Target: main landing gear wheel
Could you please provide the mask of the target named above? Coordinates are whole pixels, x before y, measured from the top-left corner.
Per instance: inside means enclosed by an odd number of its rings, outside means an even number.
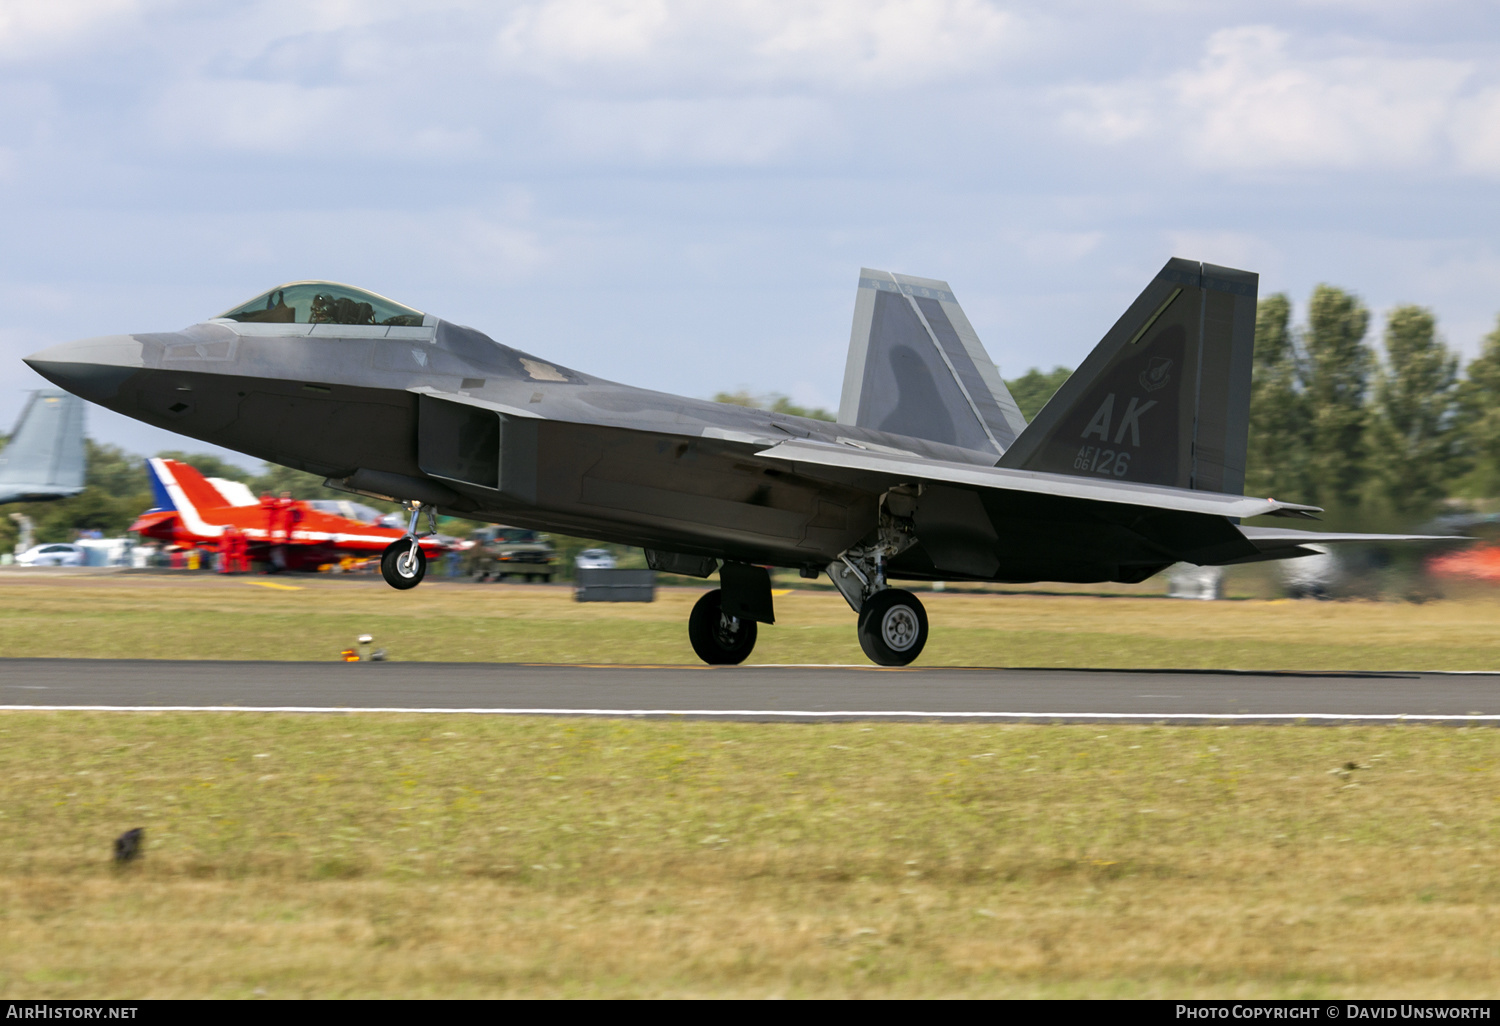
[[[706,663],[713,665],[736,665],[744,661],[752,651],[757,639],[757,625],[755,621],[728,616],[722,610],[720,590],[716,589],[703,595],[694,606],[689,619],[689,637],[696,654]]]
[[[924,648],[928,633],[928,622],[925,610],[915,595],[901,589],[886,589],[876,593],[865,604],[858,618],[858,635],[861,648],[872,661],[882,666],[904,666],[914,661]]]
[[[412,588],[421,582],[425,575],[427,560],[424,552],[418,547],[413,557],[413,546],[408,538],[393,543],[384,550],[380,561],[382,574],[386,582],[394,588],[404,590]]]

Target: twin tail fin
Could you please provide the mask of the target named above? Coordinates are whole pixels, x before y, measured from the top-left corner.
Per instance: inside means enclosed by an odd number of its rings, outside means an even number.
[[[1236,494],[1242,493],[1245,474],[1258,276],[1249,272],[1173,258],[1163,268],[1001,458],[1002,467]]]

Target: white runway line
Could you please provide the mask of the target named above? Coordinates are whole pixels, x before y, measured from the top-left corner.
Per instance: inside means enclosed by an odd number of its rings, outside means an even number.
[[[696,709],[512,708],[236,706],[1,705],[0,711],[178,712],[344,714],[358,713],[411,714],[575,716],[620,718],[643,717],[672,717],[832,719],[976,719],[1025,721],[1036,720],[1052,721],[1076,719],[1153,722],[1172,721],[1231,721],[1500,722],[1500,715],[1460,714],[1263,713],[1135,713],[846,710],[816,711],[794,710]]]

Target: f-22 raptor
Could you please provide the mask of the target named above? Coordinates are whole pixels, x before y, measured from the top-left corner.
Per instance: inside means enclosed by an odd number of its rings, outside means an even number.
[[[928,637],[928,618],[919,598],[890,581],[1139,582],[1176,562],[1222,565],[1311,554],[1308,543],[1376,538],[1240,526],[1241,517],[1313,515],[1317,508],[1243,494],[1258,276],[1244,271],[1172,258],[1028,426],[946,282],[862,269],[839,414],[834,423],[665,394],[602,380],[367,291],[329,282],[293,282],[181,331],[107,336],[58,345],[25,359],[40,374],[83,397],[148,423],[325,477],[334,488],[405,503],[411,514],[406,537],[385,551],[382,571],[398,589],[418,584],[426,567],[417,539],[421,510],[591,537],[644,548],[651,568],[720,581],[693,607],[688,626],[693,649],[709,664],[737,664],[751,654],[759,624],[775,623],[768,565],[827,575],[855,612],[861,648],[878,665],[906,665],[919,655]]]

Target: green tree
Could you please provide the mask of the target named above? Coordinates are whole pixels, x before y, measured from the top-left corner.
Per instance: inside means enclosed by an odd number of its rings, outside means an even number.
[[[1053,395],[1071,375],[1072,371],[1062,366],[1055,366],[1051,372],[1043,372],[1038,368],[1033,368],[1017,378],[1004,382],[1028,423],[1032,421]]]
[[[1375,358],[1365,340],[1370,312],[1356,296],[1325,284],[1315,288],[1309,306],[1307,330],[1303,333],[1303,351],[1306,356],[1304,386],[1309,418],[1309,496],[1314,503],[1352,509],[1358,507],[1368,478],[1366,401]]]
[[[1500,318],[1496,328],[1484,338],[1479,356],[1467,365],[1465,380],[1459,386],[1459,404],[1461,428],[1468,451],[1476,462],[1473,484],[1482,496],[1493,496],[1500,492]]]
[[[1386,364],[1379,370],[1370,421],[1370,463],[1381,495],[1392,510],[1406,515],[1429,510],[1446,495],[1451,482],[1463,471],[1464,456],[1458,424],[1458,360],[1437,337],[1435,319],[1430,310],[1411,305],[1394,308],[1388,316],[1384,336]]]
[[[268,494],[279,497],[284,491],[295,499],[357,499],[384,511],[390,511],[400,508],[390,503],[362,498],[325,486],[321,476],[266,462],[261,473],[247,479],[246,484],[255,495]]]
[[[726,392],[715,393],[712,401],[800,417],[831,422],[836,419],[834,415],[821,408],[804,407],[794,403],[789,397],[778,393],[773,393],[763,396],[755,396],[743,389],[732,393]]]
[[[1303,360],[1291,328],[1291,302],[1284,293],[1274,294],[1259,302],[1256,320],[1246,482],[1247,493],[1280,497],[1294,502],[1305,498],[1311,490],[1307,479],[1309,434],[1307,404],[1302,389]]]

